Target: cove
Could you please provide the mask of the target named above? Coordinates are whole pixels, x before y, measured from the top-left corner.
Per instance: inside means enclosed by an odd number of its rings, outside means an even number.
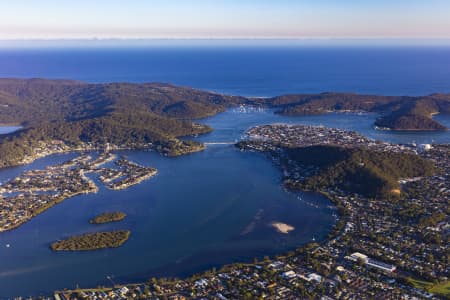
[[[210,144],[205,151],[174,158],[168,158],[154,152],[138,151],[124,151],[119,153],[140,164],[157,168],[158,176],[123,191],[110,191],[99,184],[99,193],[71,198],[52,208],[15,230],[0,234],[0,298],[32,295],[47,294],[56,289],[83,287],[94,287],[99,284],[110,284],[108,276],[118,283],[146,280],[154,276],[187,276],[192,273],[228,263],[250,261],[254,258],[286,252],[312,240],[323,240],[335,222],[335,209],[326,198],[314,193],[288,192],[281,185],[281,172],[261,154],[242,152],[229,144],[243,137],[245,130],[256,125],[282,122],[287,123],[319,125],[355,130],[369,137],[394,142],[414,142],[449,141],[449,133],[400,133],[376,131],[372,126],[375,115],[331,114],[319,116],[289,117],[276,115],[270,110],[257,111],[233,109],[210,118],[199,121],[213,127],[215,131],[194,139]],[[121,248],[79,253],[53,253],[48,245],[55,240],[87,232],[127,228],[132,232],[129,240]],[[0,182],[16,176],[25,170],[40,168],[59,163],[78,155],[70,153],[42,158],[29,165],[0,170]],[[89,219],[102,212],[117,210],[125,212],[128,216],[123,222],[99,225],[88,224]],[[272,221],[288,224],[296,229],[286,234],[280,233],[271,226]]]
[[[8,134],[16,131],[22,128],[21,126],[4,126],[0,125],[0,135],[4,134]]]
[[[138,151],[126,151],[118,153],[140,164],[157,168],[158,176],[123,191],[110,191],[99,184],[99,193],[74,197],[48,210],[17,229],[0,234],[0,297],[7,297],[45,294],[57,289],[108,284],[107,276],[113,277],[114,282],[143,281],[153,276],[186,276],[194,272],[227,263],[251,261],[255,257],[278,254],[315,239],[319,240],[324,238],[335,222],[334,209],[326,198],[314,193],[291,193],[284,190],[280,183],[281,172],[261,154],[240,152],[234,145],[210,145],[205,151],[175,158],[168,158],[154,152]],[[121,248],[79,253],[53,253],[48,245],[56,240],[87,232],[114,229],[131,229],[131,238]],[[25,170],[56,164],[77,155],[71,153],[42,158],[29,165],[0,170],[0,182],[16,176]],[[234,127],[232,118],[224,123],[217,132],[200,138],[233,141],[239,138],[247,126],[245,122],[236,130],[229,131],[223,128]],[[122,222],[94,226],[88,223],[89,219],[103,211],[123,211],[129,216]],[[283,222],[296,228],[288,234],[279,233],[270,223]],[[250,115],[228,112],[232,117],[245,118]],[[212,117],[206,123],[214,121]]]

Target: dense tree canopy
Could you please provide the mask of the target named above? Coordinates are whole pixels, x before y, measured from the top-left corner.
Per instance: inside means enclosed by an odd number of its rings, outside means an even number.
[[[297,148],[286,148],[289,158],[303,164],[310,164],[318,167],[319,171],[314,175],[306,179],[303,186],[309,189],[318,190],[329,187],[339,187],[348,191],[356,192],[369,197],[390,196],[394,190],[399,188],[399,179],[420,176],[430,175],[435,171],[432,163],[416,155],[402,153],[386,152],[379,152],[362,148],[346,148],[335,146],[321,146],[316,146]]]

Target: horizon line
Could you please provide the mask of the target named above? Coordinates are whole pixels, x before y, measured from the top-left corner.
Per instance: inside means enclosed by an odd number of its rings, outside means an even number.
[[[95,47],[100,48],[123,47],[173,47],[177,46],[198,47],[229,47],[233,46],[250,47],[274,46],[297,47],[325,47],[329,46],[340,47],[381,47],[385,46],[412,47],[450,47],[450,37],[446,38],[436,38],[430,37],[418,38],[402,37],[404,38],[384,37],[278,37],[211,37],[197,37],[193,38],[185,37],[145,38],[126,38],[122,37],[110,38],[103,38],[93,37],[91,38],[22,38],[0,39],[0,50],[4,49],[61,48],[90,48]]]
[[[132,40],[141,41],[150,40],[148,41],[157,40],[295,40],[369,40],[446,40],[450,41],[450,36],[419,36],[415,37],[401,36],[338,36],[286,36],[246,37],[233,36],[213,37],[203,36],[205,37],[180,37],[176,36],[172,37],[94,37],[51,37],[47,38],[43,37],[5,38],[0,37],[0,41],[76,41],[80,40],[87,41],[103,41],[114,40],[125,41]]]

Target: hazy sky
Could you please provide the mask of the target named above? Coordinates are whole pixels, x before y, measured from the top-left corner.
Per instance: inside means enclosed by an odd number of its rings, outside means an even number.
[[[59,38],[231,38],[301,38],[309,37],[331,38],[450,38],[450,0],[444,0],[210,0],[46,0],[0,0],[0,39]]]

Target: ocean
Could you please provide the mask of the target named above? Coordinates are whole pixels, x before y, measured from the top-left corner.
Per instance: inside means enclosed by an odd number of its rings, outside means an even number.
[[[392,95],[421,95],[450,92],[450,46],[425,47],[389,46],[370,47],[366,46],[337,47],[289,46],[250,46],[204,47],[191,45],[174,47],[164,46],[129,48],[125,47],[117,48],[78,48],[0,49],[0,77],[35,77],[73,79],[91,82],[165,82],[223,93],[237,95],[265,97],[291,93],[317,93],[329,91]]]

